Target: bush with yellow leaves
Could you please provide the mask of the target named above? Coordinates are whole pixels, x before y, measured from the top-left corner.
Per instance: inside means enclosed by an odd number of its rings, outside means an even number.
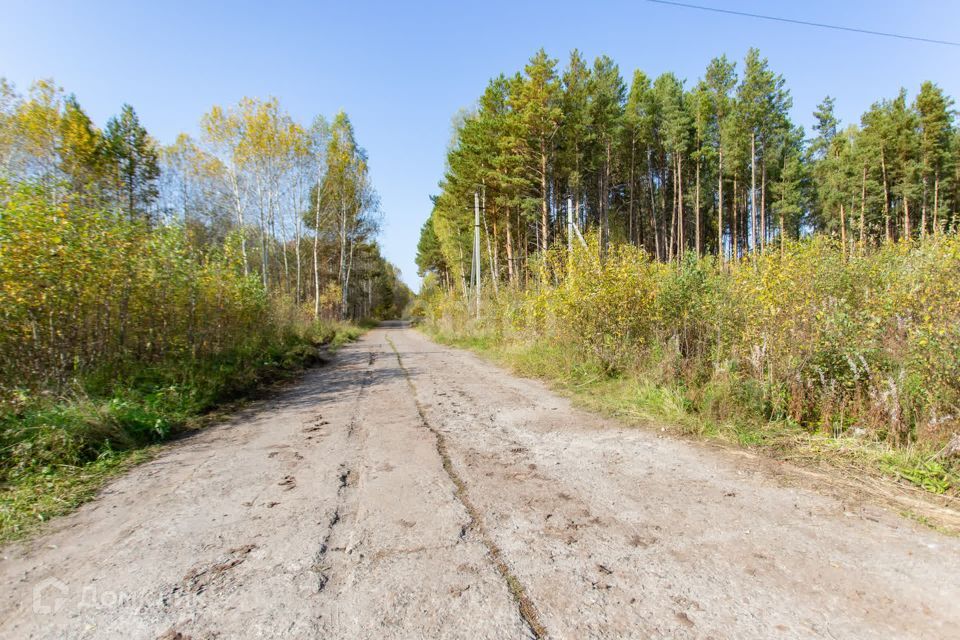
[[[570,257],[562,246],[551,249],[536,262],[534,284],[526,290],[501,289],[495,297],[487,286],[480,320],[474,319],[461,293],[433,291],[424,304],[428,322],[448,334],[483,333],[502,344],[513,342],[538,343],[568,349],[579,361],[595,363],[608,375],[634,374],[683,391],[690,408],[722,421],[737,416],[766,421],[786,421],[816,432],[838,435],[852,431],[897,445],[916,441],[932,449],[960,428],[960,237],[946,235],[915,243],[888,244],[844,255],[833,241],[823,236],[788,244],[782,249],[723,264],[714,257],[699,258],[689,253],[674,264],[652,261],[645,252],[630,246],[613,246],[603,252],[594,236]]]

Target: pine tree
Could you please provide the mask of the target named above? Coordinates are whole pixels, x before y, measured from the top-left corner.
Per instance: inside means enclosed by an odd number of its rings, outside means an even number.
[[[921,234],[925,235],[927,231],[927,206],[932,187],[932,230],[938,234],[941,228],[939,215],[941,179],[948,161],[952,134],[952,100],[945,96],[943,91],[936,85],[928,81],[923,83],[914,104],[919,116],[921,167],[923,190],[922,195]]]
[[[890,135],[893,147],[894,163],[893,167],[894,183],[894,194],[899,197],[902,212],[901,237],[908,240],[913,236],[915,209],[911,213],[911,204],[921,195],[920,180],[922,169],[920,154],[917,115],[907,104],[905,90],[901,89],[899,96],[890,103]]]
[[[590,68],[576,50],[558,79],[554,62],[541,49],[521,73],[492,80],[475,113],[467,113],[457,128],[436,208],[434,229],[451,273],[457,273],[465,246],[469,255],[469,215],[474,190],[480,190],[484,204],[483,224],[494,287],[500,278],[501,252],[506,250],[509,279],[527,277],[523,266],[530,251],[544,250],[551,237],[563,233],[563,201],[570,195],[580,223],[598,229],[604,247],[621,236],[661,260],[672,260],[688,249],[738,258],[745,251],[762,250],[780,235],[781,250],[789,237],[820,230],[838,236],[846,253],[877,238],[904,237],[955,228],[960,185],[956,156],[960,138],[953,125],[952,101],[929,82],[910,107],[904,94],[875,104],[862,117],[862,129],[852,126],[841,131],[829,96],[818,108],[814,137],[807,142],[788,116],[793,101],[782,76],[774,73],[756,49],[749,50],[739,82],[734,64],[723,57],[712,60],[703,78],[689,92],[674,74],[663,74],[654,83],[641,71],[634,72],[628,93],[613,61],[602,55]]]
[[[784,90],[785,80],[770,70],[767,59],[761,57],[757,49],[751,47],[745,59],[744,74],[738,89],[738,114],[742,121],[742,126],[748,133],[750,141],[750,230],[751,248],[755,250],[759,244],[761,249],[766,240],[766,218],[763,206],[757,207],[757,186],[758,156],[760,160],[761,200],[765,197],[766,165],[762,158],[775,147],[783,132],[789,129],[787,113],[791,105],[789,93]]]
[[[882,227],[884,241],[889,242],[893,239],[893,230],[891,216],[891,201],[890,164],[892,160],[892,147],[890,105],[890,101],[876,102],[861,117],[861,129],[858,140],[861,155],[870,183],[876,182],[879,188],[874,201],[879,201],[881,216],[878,222]]]
[[[819,225],[827,231],[839,233],[842,250],[846,252],[847,212],[847,199],[849,188],[849,166],[852,155],[852,131],[838,132],[839,122],[834,113],[834,100],[827,96],[814,113],[817,123],[813,126],[818,135],[810,142],[809,153],[813,164],[817,187],[819,207]]]
[[[541,48],[524,68],[525,76],[511,93],[512,108],[518,113],[518,123],[521,129],[520,135],[526,145],[524,152],[528,163],[537,177],[537,198],[540,210],[540,249],[545,250],[549,243],[549,231],[550,195],[549,190],[551,163],[556,142],[555,137],[562,118],[562,111],[560,107],[560,86],[556,71],[557,61],[551,58]]]
[[[774,208],[779,220],[779,232],[781,253],[785,252],[786,241],[788,232],[794,237],[799,237],[802,217],[807,208],[805,188],[807,180],[806,169],[802,159],[801,146],[802,132],[796,131],[789,143],[784,145],[781,160],[780,180],[776,184],[774,188],[775,203]]]
[[[653,142],[653,117],[651,85],[648,76],[638,69],[634,74],[626,101],[623,119],[623,146],[624,164],[627,168],[628,182],[628,239],[642,246],[647,245],[642,212],[644,207],[642,193],[642,184],[646,183],[649,196],[651,221],[655,213],[654,187],[650,165]],[[656,240],[655,227],[651,224],[651,236]],[[640,179],[640,174],[647,175],[649,182]]]
[[[710,142],[713,137],[712,127],[713,119],[712,96],[707,84],[701,80],[689,96],[688,101],[693,127],[693,144],[692,159],[695,165],[694,207],[695,225],[695,250],[698,257],[702,255],[702,246],[703,236],[701,208],[703,202],[702,198],[701,179],[704,168],[713,159],[714,149]]]
[[[417,247],[416,261],[419,276],[424,277],[429,273],[433,273],[442,278],[445,285],[449,287],[447,268],[438,238],[434,228],[432,215],[425,222],[421,228],[421,232]]]
[[[610,243],[610,205],[615,155],[614,145],[618,142],[623,124],[624,102],[626,90],[618,68],[609,57],[601,56],[595,60],[589,83],[589,113],[596,154],[593,166],[596,170],[597,190],[597,210],[600,221],[601,245],[605,247]]]
[[[150,207],[159,194],[157,182],[160,174],[157,146],[141,124],[132,106],[124,105],[119,116],[111,119],[107,125],[105,133],[107,162],[116,184],[118,208],[132,220],[139,217],[151,222]]]
[[[592,131],[590,125],[589,103],[590,99],[590,70],[579,51],[575,49],[571,52],[568,64],[561,75],[562,93],[561,101],[563,117],[559,132],[559,160],[562,188],[572,197],[576,214],[579,218],[588,168],[586,162],[587,151],[593,143]]]
[[[711,133],[717,159],[717,252],[722,258],[725,254],[723,246],[724,208],[724,133],[729,130],[728,121],[732,107],[731,93],[736,84],[735,63],[728,61],[725,55],[712,60],[707,69],[704,82],[710,99],[712,121],[708,129]]]
[[[673,73],[666,73],[658,77],[654,84],[653,90],[656,95],[662,119],[663,143],[670,163],[667,172],[671,176],[672,198],[671,220],[667,256],[671,261],[674,256],[680,257],[684,251],[685,237],[683,199],[683,161],[690,139],[690,119],[685,103],[682,83]]]

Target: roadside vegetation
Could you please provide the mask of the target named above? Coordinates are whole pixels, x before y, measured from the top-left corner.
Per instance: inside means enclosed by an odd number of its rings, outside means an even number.
[[[438,339],[488,353],[523,373],[548,378],[594,408],[775,451],[785,457],[845,461],[851,468],[887,474],[938,494],[960,494],[960,140],[951,98],[927,81],[911,101],[905,91],[871,105],[858,124],[842,127],[829,96],[818,106],[809,136],[789,118],[792,101],[786,83],[753,48],[740,69],[724,56],[710,61],[702,78],[688,87],[671,72],[652,79],[638,69],[627,86],[615,62],[603,55],[590,64],[575,50],[564,68],[540,50],[521,72],[492,79],[474,109],[457,116],[445,174],[417,250],[424,284],[414,312]],[[475,201],[481,222],[474,227]]]
[[[358,335],[365,320],[398,316],[410,296],[396,269],[382,258],[375,240],[379,213],[365,160],[346,115],[302,129],[273,101],[246,100],[232,110],[215,108],[203,119],[204,140],[196,143],[183,135],[169,148],[151,138],[128,106],[101,131],[86,117],[76,100],[49,82],[39,82],[23,97],[0,79],[0,512],[0,539],[13,538],[90,497],[105,478],[150,455],[151,446],[205,424],[232,403],[251,397],[267,384],[286,379]]]
[[[960,472],[949,446],[958,430],[957,411],[960,400],[960,239],[952,235],[918,245],[892,244],[843,259],[835,243],[824,237],[787,245],[787,249],[721,266],[713,259],[690,256],[678,263],[659,263],[632,246],[617,246],[601,257],[597,236],[590,236],[589,248],[578,248],[570,257],[559,247],[549,250],[539,265],[537,285],[524,289],[486,290],[479,312],[458,293],[427,283],[415,310],[429,333],[444,343],[475,349],[524,375],[548,379],[587,406],[627,419],[765,449],[785,458],[828,459],[902,479],[937,494],[960,495]]]

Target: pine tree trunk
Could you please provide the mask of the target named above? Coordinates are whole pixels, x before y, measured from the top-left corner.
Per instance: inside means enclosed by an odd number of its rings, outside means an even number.
[[[935,174],[934,189],[933,218],[933,231],[935,235],[939,235],[939,186],[940,182],[939,171]]]
[[[767,227],[765,202],[766,184],[767,174],[766,169],[765,160],[761,160],[761,192],[760,215],[760,237],[761,251],[765,251],[768,235],[767,237],[768,231]]]
[[[548,234],[549,214],[549,209],[547,183],[547,161],[546,142],[541,139],[540,148],[540,175],[541,197],[541,251],[547,251],[549,240]]]
[[[927,202],[928,180],[925,175],[922,179],[923,188],[922,191],[920,233],[920,237],[923,238],[926,236],[927,228]]]
[[[575,221],[579,221],[581,194],[581,186],[582,178],[579,171],[580,165],[579,145],[575,141],[574,158],[574,172],[576,176],[576,184],[571,184],[570,187],[573,193],[574,201],[574,211]]]
[[[887,243],[891,242],[892,238],[892,234],[890,210],[890,200],[884,150],[881,145],[881,162],[884,197],[884,211],[885,239]]]
[[[508,277],[511,287],[516,287],[514,264],[513,239],[512,241],[511,226],[512,228],[510,209],[507,209],[506,224],[506,247],[507,259]]]
[[[654,255],[657,260],[662,260],[661,256],[660,239],[657,222],[655,185],[654,174],[652,163],[652,157],[649,146],[647,150],[648,173],[650,192],[650,202],[651,206],[650,217],[651,227],[653,232],[654,248]]]
[[[483,224],[485,241],[487,246],[488,260],[493,288],[495,295],[498,291],[496,264],[493,249],[493,242],[491,242],[491,237],[486,214],[485,199],[485,187],[482,192],[481,201],[481,209]],[[494,235],[496,230],[494,226]]]
[[[493,237],[493,261],[492,272],[494,280],[494,286],[495,294],[497,291],[500,271],[499,268],[499,244],[496,217],[493,217],[492,221]]]
[[[862,172],[861,206],[860,215],[860,220],[859,241],[862,252],[865,245],[865,203],[866,185],[867,167],[865,163]]]
[[[683,176],[682,165],[683,155],[679,151],[677,154],[677,191],[678,221],[678,241],[677,254],[678,260],[682,258],[685,251],[685,235],[684,220],[683,197]]]
[[[670,254],[670,234],[668,230],[668,226],[669,222],[666,215],[666,185],[668,184],[670,171],[667,165],[666,157],[664,157],[661,166],[660,164],[661,171],[659,175],[661,188],[659,190],[659,196],[660,214],[657,222],[659,231],[661,235],[661,239],[660,243],[663,254],[661,260],[667,261]]]
[[[631,138],[631,151],[629,177],[630,182],[629,193],[628,231],[628,241],[633,244],[634,242],[634,218],[635,172],[635,141]]]
[[[701,193],[700,180],[700,161],[698,157],[696,162],[695,183],[695,244],[696,254],[698,258],[701,256],[701,224],[700,197]]]
[[[601,197],[603,201],[603,209],[602,250],[606,250],[610,243],[609,201],[609,191],[611,160],[611,140],[606,140],[606,155],[603,172],[602,181],[602,190]]]
[[[786,236],[785,229],[785,222],[782,208],[781,206],[779,213],[780,240],[780,245],[781,257],[785,257],[785,240]]]
[[[723,244],[723,208],[724,204],[723,195],[723,154],[721,149],[719,155],[718,179],[717,222],[717,251],[721,262],[725,261],[725,252]]]
[[[605,240],[604,231],[605,227],[604,222],[604,200],[602,195],[604,182],[602,170],[597,173],[596,179],[597,197],[597,218],[596,222],[600,235],[600,244],[601,252],[605,244]]]
[[[469,290],[466,277],[465,262],[462,244],[457,241],[457,245],[460,256],[461,278],[464,300],[469,300]],[[471,280],[473,276],[471,273]]]
[[[960,162],[955,162],[954,175],[954,196],[952,199],[952,205],[948,213],[950,217],[947,229],[951,232],[955,232],[960,231],[960,225],[958,225],[958,203],[960,203]]]
[[[739,237],[737,189],[737,178],[735,174],[733,181],[733,187],[732,196],[733,200],[732,205],[732,214],[733,218],[732,222],[731,239],[732,244],[731,249],[731,257],[734,261],[739,258]]]
[[[757,225],[756,206],[756,175],[755,166],[756,162],[755,149],[755,133],[751,133],[751,177],[750,200],[750,227],[749,242],[751,251],[755,251],[757,244],[756,230]]]
[[[669,230],[669,241],[667,251],[668,262],[672,262],[675,255],[675,245],[677,234],[677,179],[674,171],[675,167],[675,162],[670,171],[674,174],[671,181],[672,191],[671,216]]]
[[[909,199],[905,196],[903,197],[904,215],[904,235],[906,239],[910,239],[912,234],[911,231],[911,224],[909,208]]]
[[[846,259],[846,225],[844,204],[841,201],[840,208],[840,221],[841,243],[841,253],[844,260]]]
[[[525,289],[528,285],[528,279],[529,275],[527,267],[528,263],[529,243],[529,225],[523,225],[523,240],[522,244],[523,252],[522,251],[523,258],[520,266],[523,279],[523,286]]]

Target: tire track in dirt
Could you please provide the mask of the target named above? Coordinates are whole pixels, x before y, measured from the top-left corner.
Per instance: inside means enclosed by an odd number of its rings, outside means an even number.
[[[344,347],[330,366],[307,372],[302,381],[224,422],[166,447],[156,460],[117,478],[97,499],[51,525],[42,536],[0,549],[0,638],[68,638],[331,638],[356,639],[651,638],[667,639],[953,638],[959,625],[960,542],[875,509],[863,520],[854,496],[839,500],[784,483],[740,457],[579,411],[535,381],[520,379],[465,352],[438,346],[401,324],[387,325]]]
[[[533,636],[538,639],[548,639],[549,635],[541,620],[536,607],[528,595],[526,590],[517,577],[513,574],[505,560],[502,552],[485,528],[481,514],[470,500],[466,484],[454,469],[445,439],[442,433],[431,425],[417,396],[416,386],[409,372],[404,365],[399,351],[391,338],[386,335],[386,340],[390,345],[397,359],[398,364],[410,388],[422,425],[435,436],[437,452],[441,459],[443,468],[455,487],[455,495],[470,516],[471,521],[461,531],[461,540],[469,529],[474,530],[487,550],[492,563],[506,584],[507,588],[517,605],[519,614]]]
[[[484,514],[486,529],[510,560],[512,571],[522,580],[553,637],[739,638],[954,638],[957,610],[948,602],[955,592],[956,542],[879,512],[871,522],[854,517],[855,508],[793,487],[785,487],[757,469],[702,445],[661,437],[659,430],[631,428],[574,408],[536,381],[521,379],[466,352],[440,347],[415,331],[400,331],[392,336],[416,383],[427,419],[442,427],[448,448],[477,508]]]
[[[328,521],[325,533],[321,541],[314,559],[313,567],[318,577],[317,593],[323,592],[330,579],[330,567],[326,562],[326,557],[331,539],[335,530],[344,518],[343,514],[346,501],[345,494],[350,485],[351,477],[356,477],[355,465],[345,461],[340,464],[338,475],[337,503]],[[359,420],[360,410],[373,376],[372,367],[376,360],[376,351],[369,351],[366,368],[353,404],[352,414],[347,426],[346,434],[348,443],[353,437]]]

